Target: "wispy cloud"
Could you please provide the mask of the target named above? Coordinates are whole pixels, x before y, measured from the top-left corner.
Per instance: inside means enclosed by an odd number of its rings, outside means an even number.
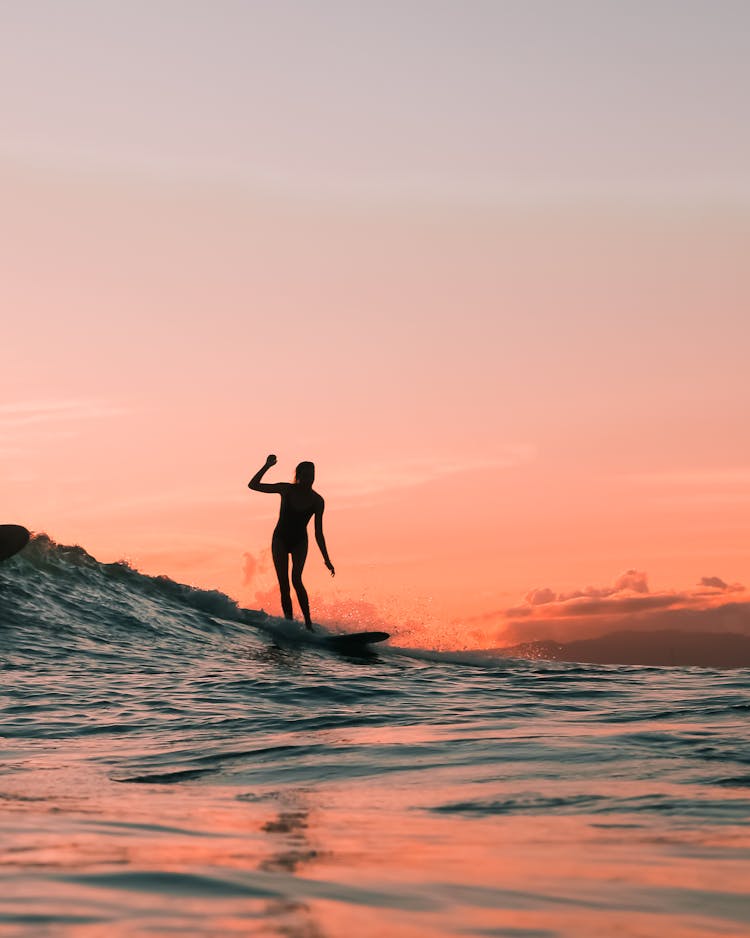
[[[248,501],[246,493],[214,489],[182,487],[177,489],[155,491],[147,493],[124,497],[110,504],[111,510],[128,511],[135,509],[151,509],[160,507],[164,508],[217,505],[247,505]]]
[[[327,475],[327,488],[336,495],[350,498],[370,495],[427,484],[447,477],[479,471],[506,469],[529,462],[536,457],[536,448],[529,444],[513,444],[503,447],[501,451],[491,457],[443,455],[404,459],[350,467],[347,474]]]
[[[698,470],[674,470],[661,472],[628,474],[625,478],[635,485],[659,488],[704,489],[712,489],[739,486],[750,486],[750,468],[744,467],[733,467]]]
[[[124,408],[96,400],[70,399],[69,400],[41,401],[25,401],[0,404],[0,433],[41,424],[51,424],[72,423],[83,420],[108,418],[125,415],[128,411]]]
[[[647,496],[652,502],[664,505],[721,505],[745,503],[750,499],[750,468],[740,466],[696,470],[692,469],[680,469],[658,472],[629,474],[623,477],[626,483],[638,490],[640,497]]]

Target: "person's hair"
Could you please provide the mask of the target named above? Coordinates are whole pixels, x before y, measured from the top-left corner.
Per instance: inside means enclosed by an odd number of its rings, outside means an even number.
[[[295,470],[295,483],[307,483],[312,484],[315,476],[315,467],[313,462],[307,461],[303,461],[298,464]]]

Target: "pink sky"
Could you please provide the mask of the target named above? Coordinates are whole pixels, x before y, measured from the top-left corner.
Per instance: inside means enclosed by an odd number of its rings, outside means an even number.
[[[129,558],[142,570],[227,592],[245,605],[279,611],[268,598],[275,581],[266,557],[278,499],[247,492],[247,481],[271,451],[280,458],[269,479],[289,479],[299,459],[316,461],[336,579],[332,582],[313,548],[305,574],[316,611],[370,603],[390,620],[411,617],[460,644],[462,623],[516,607],[535,588],[560,594],[611,586],[624,570],[644,571],[654,593],[688,594],[705,576],[746,585],[750,557],[749,328],[750,157],[748,7],[741,3],[643,5],[618,9],[582,1],[568,5],[494,4],[406,3],[390,10],[339,3],[252,5],[183,3],[177,23],[169,0],[111,8],[76,0],[70,3],[7,4],[0,14],[0,76],[6,119],[0,146],[3,367],[0,377],[0,518],[80,544],[101,560]]]

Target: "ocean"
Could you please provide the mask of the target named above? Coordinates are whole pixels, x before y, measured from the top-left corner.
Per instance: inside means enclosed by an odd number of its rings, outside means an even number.
[[[506,936],[513,938],[632,936],[748,936],[750,928],[750,670],[600,665],[503,658],[498,655],[399,648],[399,623],[391,624],[392,639],[370,656],[346,657],[308,643],[297,627],[238,606],[226,596],[143,575],[125,564],[101,564],[79,547],[63,547],[40,535],[20,554],[0,566],[0,934],[14,936],[175,936],[263,935],[302,938],[365,936]]]

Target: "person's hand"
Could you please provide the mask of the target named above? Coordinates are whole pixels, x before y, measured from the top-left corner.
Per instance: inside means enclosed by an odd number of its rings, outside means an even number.
[[[266,466],[271,467],[277,463],[277,459],[276,455],[270,454],[266,460]]]
[[[326,560],[325,564],[328,569],[330,572],[332,577],[335,576],[335,570],[331,562]]]

